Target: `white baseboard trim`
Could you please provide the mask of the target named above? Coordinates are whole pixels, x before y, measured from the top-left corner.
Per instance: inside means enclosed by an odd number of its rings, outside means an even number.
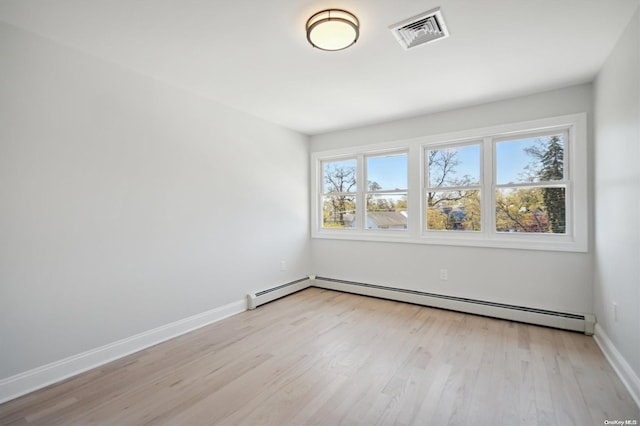
[[[165,341],[213,323],[247,310],[246,300],[240,300],[190,317],[167,324],[156,328],[67,358],[0,380],[0,403],[5,402],[97,367]]]
[[[636,404],[640,409],[640,378],[634,371],[618,350],[614,345],[600,325],[596,323],[595,330],[594,339],[613,368],[623,383],[630,393]]]

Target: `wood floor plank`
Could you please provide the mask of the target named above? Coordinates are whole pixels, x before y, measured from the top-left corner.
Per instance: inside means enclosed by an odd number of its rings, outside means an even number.
[[[278,425],[602,425],[605,419],[640,419],[640,411],[591,337],[581,334],[320,289],[311,288],[139,352],[28,395],[0,405],[0,425],[174,425],[179,424]]]

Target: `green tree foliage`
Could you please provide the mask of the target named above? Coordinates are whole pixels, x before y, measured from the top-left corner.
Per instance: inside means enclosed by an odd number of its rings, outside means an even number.
[[[479,231],[481,228],[481,216],[480,195],[479,191],[473,190],[468,191],[457,191],[453,195],[445,192],[438,192],[433,195],[437,202],[435,207],[429,207],[427,211],[427,227],[431,230],[464,230]]]
[[[407,211],[407,196],[405,195],[403,195],[400,199],[395,202],[395,206],[394,207],[395,211]]]
[[[385,199],[383,194],[367,194],[367,211],[373,211],[394,212],[406,211],[407,207],[407,199],[406,194],[400,196],[396,195],[389,195]],[[368,187],[369,191],[379,191],[383,189],[376,181],[368,181]]]
[[[562,180],[564,176],[564,145],[562,140],[558,135],[553,135],[545,141],[540,141],[534,146],[525,149],[526,153],[535,159],[538,165],[535,169],[537,178],[541,181],[555,181]],[[555,233],[565,233],[566,229],[565,217],[566,213],[565,192],[564,188],[554,187],[546,187],[542,189],[542,195],[548,218],[550,232]]]
[[[480,230],[480,196],[479,191],[455,190],[431,191],[427,193],[427,228],[433,230]],[[429,184],[431,188],[437,188],[464,187],[470,185],[472,180],[470,176],[466,175],[461,177],[456,177],[456,167],[461,163],[457,157],[458,153],[454,148],[445,150],[430,150],[427,155],[429,175]]]
[[[565,187],[559,187],[545,186],[543,187],[524,187],[500,190],[496,195],[496,230],[500,232],[564,233],[566,229],[565,218],[566,213],[565,198]],[[564,145],[561,137],[554,135],[546,139],[538,139],[535,144],[524,149],[525,153],[532,158],[532,162],[526,167],[525,174],[520,178],[526,182],[552,182],[562,180],[564,175]]]
[[[532,232],[543,233],[548,232],[548,220],[542,194],[542,188],[519,188],[514,190],[498,191],[496,194],[496,230],[499,232]]]
[[[385,199],[377,197],[371,194],[367,194],[367,211],[390,211],[390,203]],[[378,191],[382,189],[382,188],[377,182],[373,181],[368,181],[368,191]]]

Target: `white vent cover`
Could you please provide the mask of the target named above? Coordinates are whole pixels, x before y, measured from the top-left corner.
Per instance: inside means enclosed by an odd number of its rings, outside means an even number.
[[[429,11],[400,22],[389,27],[394,36],[405,50],[413,48],[417,46],[448,37],[449,35],[439,7]]]

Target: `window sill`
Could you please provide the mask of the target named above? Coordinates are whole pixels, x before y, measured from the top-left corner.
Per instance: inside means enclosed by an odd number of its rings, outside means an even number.
[[[375,231],[371,232],[365,232],[357,230],[350,230],[332,231],[320,230],[312,233],[312,239],[319,239],[361,241],[416,244],[489,248],[547,251],[574,252],[588,252],[588,246],[585,242],[575,241],[571,237],[550,235],[497,235],[490,239],[485,234],[469,235],[454,235],[440,236],[429,233],[417,237],[408,233]]]

